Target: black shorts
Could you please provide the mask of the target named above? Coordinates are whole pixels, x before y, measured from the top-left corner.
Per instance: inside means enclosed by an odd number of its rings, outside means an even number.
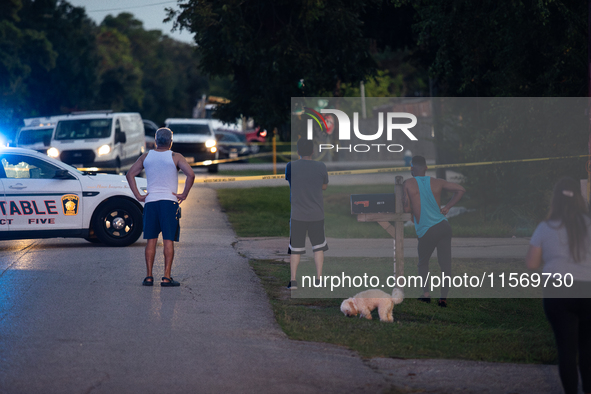
[[[326,243],[324,228],[324,220],[316,221],[301,221],[290,219],[290,244],[288,250],[288,254],[305,254],[305,244],[306,234],[308,234],[314,252],[328,250],[327,241]]]

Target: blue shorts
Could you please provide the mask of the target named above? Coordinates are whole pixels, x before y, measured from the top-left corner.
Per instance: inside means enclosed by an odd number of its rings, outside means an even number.
[[[180,223],[178,218],[177,220],[177,211],[179,207],[178,202],[166,200],[161,200],[145,203],[143,215],[143,239],[153,239],[157,238],[161,232],[164,240],[171,240],[177,242],[179,241],[180,231]]]

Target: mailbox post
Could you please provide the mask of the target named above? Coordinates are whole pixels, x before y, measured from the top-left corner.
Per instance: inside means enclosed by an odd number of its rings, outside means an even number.
[[[403,213],[403,176],[396,176],[394,188],[395,200],[395,208],[394,212],[372,213],[361,213],[357,214],[357,218],[358,222],[378,222],[394,239],[394,273],[396,277],[404,275],[404,222],[409,221],[411,217],[410,213]],[[390,224],[394,221],[394,225]]]

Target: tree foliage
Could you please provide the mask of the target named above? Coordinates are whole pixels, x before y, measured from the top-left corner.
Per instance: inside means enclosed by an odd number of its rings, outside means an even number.
[[[23,7],[20,13],[22,17],[18,25],[24,29],[35,29],[41,31],[47,38],[56,54],[55,67],[49,69],[40,65],[33,66],[28,81],[28,101],[32,113],[45,115],[66,112],[71,110],[87,108],[95,101],[98,84],[98,79],[95,71],[98,63],[98,58],[96,44],[96,26],[87,16],[83,8],[73,6],[65,1],[51,0],[23,0]]]
[[[0,123],[13,129],[19,126],[22,118],[33,116],[47,116],[79,110],[110,109],[118,111],[138,111],[144,117],[162,123],[166,117],[190,117],[197,100],[209,90],[208,81],[200,75],[197,67],[198,59],[192,45],[177,41],[157,30],[145,31],[142,23],[128,13],[107,16],[99,27],[89,18],[83,8],[73,6],[65,0],[7,0],[0,2]]]
[[[127,76],[133,79],[133,85],[136,93],[141,93],[141,97],[136,96],[124,107],[147,114],[145,116],[162,123],[166,117],[191,117],[193,107],[201,96],[208,88],[207,81],[199,74],[197,66],[198,59],[192,46],[172,39],[165,35],[160,30],[144,30],[142,22],[136,19],[129,13],[121,13],[115,17],[107,16],[100,26],[124,37],[128,44],[125,48],[128,53],[128,60],[133,63],[134,73],[130,67]],[[124,84],[122,80],[116,83],[123,88],[127,86],[129,91],[130,84]],[[114,75],[123,78],[126,72],[115,72]],[[112,53],[123,53],[121,49],[112,48]]]
[[[276,1],[260,0],[247,1],[237,0],[212,1],[189,0],[179,5],[181,9],[180,14],[170,10],[170,17],[175,18],[177,25],[194,33],[201,60],[200,67],[209,76],[231,76],[230,103],[221,107],[218,111],[220,118],[230,121],[241,115],[251,116],[265,127],[272,128],[284,123],[289,119],[290,98],[327,91],[340,95],[340,83],[358,82],[375,73],[376,64],[370,53],[370,39],[364,35],[364,26],[362,18],[367,8],[377,8],[384,2],[376,0],[353,1],[343,0],[320,1],[314,0],[300,1],[280,0]],[[300,79],[304,82],[302,90],[297,86]]]
[[[429,65],[432,76],[436,79],[440,89],[439,95],[492,97],[497,96],[585,96],[587,87],[586,76],[587,34],[587,2],[578,0],[531,0],[509,1],[482,0],[478,1],[462,0],[421,0],[412,3],[417,11],[417,21],[415,28],[418,34],[418,42],[422,47],[422,61]]]
[[[143,91],[141,88],[142,72],[137,60],[133,57],[129,38],[114,28],[110,28],[105,26],[101,26],[101,30],[97,37],[98,49],[100,57],[100,64],[98,69],[98,73],[100,80],[100,88],[98,98],[98,103],[106,108],[116,111],[120,111],[124,108],[130,108],[137,109],[142,107]]]
[[[497,97],[562,97],[585,96],[587,87],[587,17],[586,2],[575,0],[523,0],[517,1],[422,0],[412,3],[417,11],[416,29],[421,47],[420,60],[430,67],[430,75],[436,83],[438,96]],[[439,129],[439,149],[445,153],[442,163],[522,159],[587,154],[588,124],[585,120],[585,105],[564,106],[561,101],[540,107],[539,104],[518,108],[521,112],[499,105],[492,111],[480,109],[480,120],[464,121],[464,128]],[[514,218],[519,216],[540,219],[547,210],[546,193],[560,176],[586,177],[583,160],[562,160],[545,163],[502,165],[462,169],[473,197],[488,207],[489,212],[502,212]]]
[[[18,23],[22,20],[18,17],[22,4],[21,0],[9,0],[1,3],[0,8],[0,104],[4,113],[6,107],[11,109],[15,116],[26,113],[30,82],[29,78],[33,69],[50,70],[54,68],[57,54],[44,32],[32,28],[20,27]],[[9,116],[3,116],[0,121],[7,124]]]
[[[536,98],[518,97],[499,97],[495,98],[433,98],[434,102],[442,108],[440,132],[445,135],[446,152],[456,154],[448,156],[448,162],[459,163],[524,160],[520,162],[462,168],[458,170],[464,177],[470,196],[489,217],[501,217],[517,226],[533,226],[546,215],[549,203],[550,191],[557,180],[566,175],[578,178],[586,178],[585,165],[586,157],[556,160],[527,162],[528,159],[568,157],[587,154],[588,127],[587,98],[541,97]]]

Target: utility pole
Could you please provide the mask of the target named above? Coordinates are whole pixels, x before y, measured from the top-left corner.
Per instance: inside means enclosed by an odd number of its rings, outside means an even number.
[[[367,117],[366,109],[365,90],[364,81],[361,81],[360,84],[361,104],[362,115],[362,119],[366,119]]]
[[[438,95],[437,82],[431,78],[429,78],[429,84],[431,100],[432,126],[432,137],[434,137],[435,145],[435,152],[436,156],[435,158],[436,164],[444,164],[446,161],[442,154],[442,147],[443,139],[441,119],[441,100],[437,97]],[[446,168],[438,168],[436,171],[436,177],[442,179],[446,180]]]
[[[588,205],[591,201],[591,136],[591,0],[588,0],[588,74],[587,78],[588,82],[588,106],[587,108],[589,120],[589,130],[588,153],[588,161],[586,167],[588,174],[586,195]]]

